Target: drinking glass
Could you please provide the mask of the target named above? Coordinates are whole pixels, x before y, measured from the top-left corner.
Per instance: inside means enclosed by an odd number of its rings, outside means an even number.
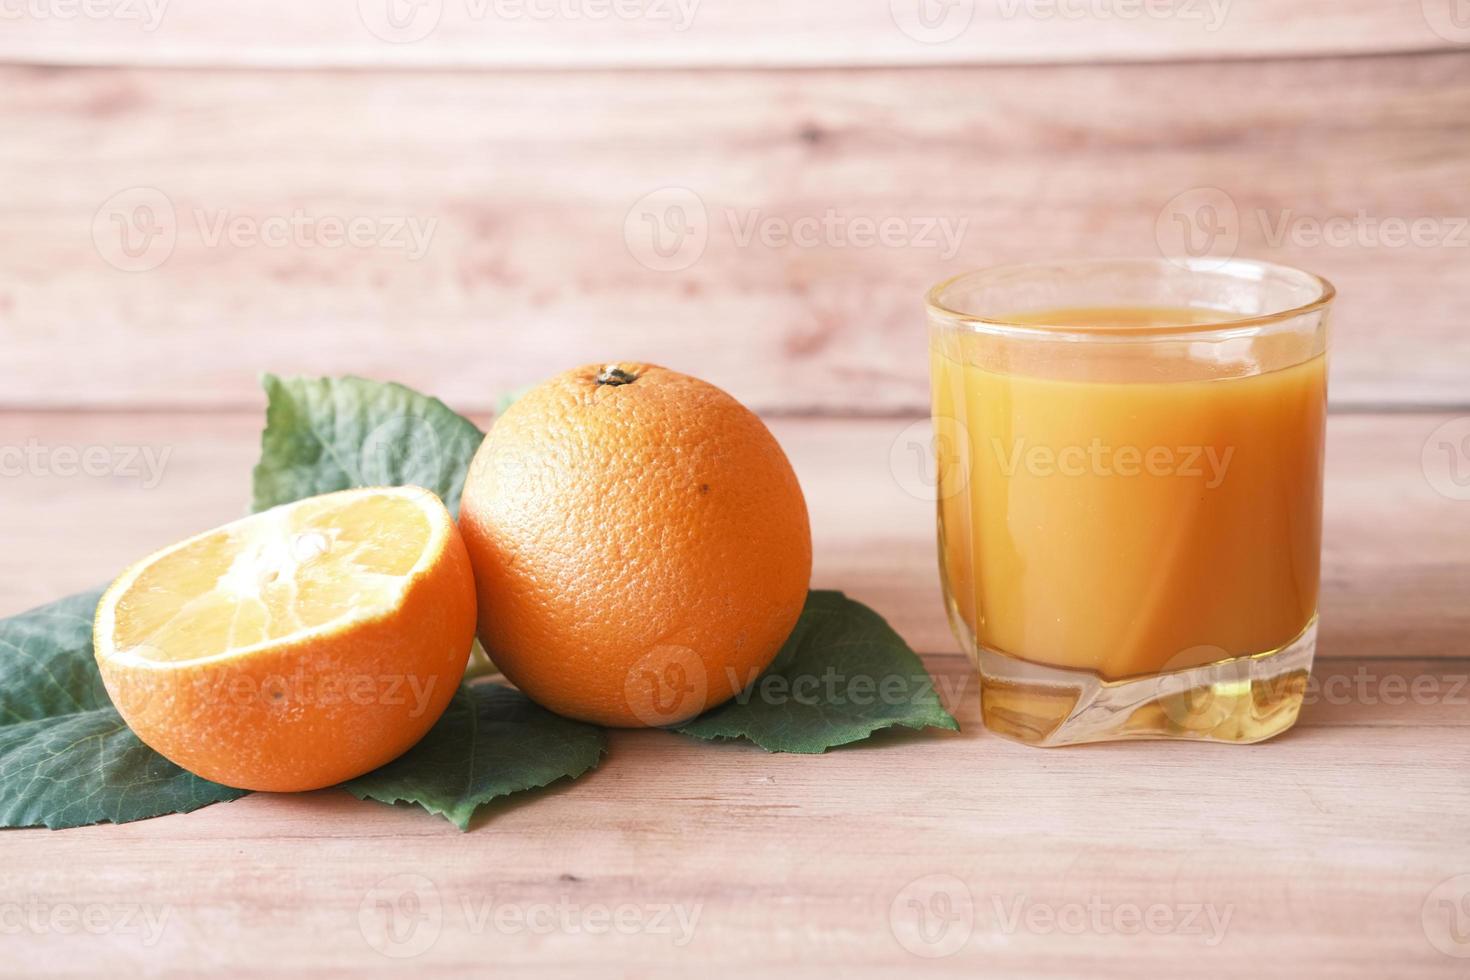
[[[965,274],[935,286],[927,296],[938,491],[938,544],[944,596],[953,630],[980,672],[984,723],[999,734],[1042,746],[1132,738],[1179,738],[1241,743],[1263,740],[1290,728],[1298,714],[1314,654],[1317,629],[1326,397],[1327,320],[1334,288],[1321,277],[1279,265],[1249,260],[1111,259],[1004,267]]]

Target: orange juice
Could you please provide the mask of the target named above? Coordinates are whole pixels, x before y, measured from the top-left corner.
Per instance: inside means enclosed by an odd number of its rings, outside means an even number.
[[[982,718],[988,729],[1031,744],[1050,746],[1134,738],[1193,739],[1247,744],[1290,729],[1299,714],[1316,645],[1326,398],[1327,325],[1334,289],[1322,278],[1280,265],[1243,259],[1122,259],[1005,266],[961,275],[936,286],[928,293],[939,555],[945,603],[955,635],[979,669]]]
[[[1137,350],[1031,374],[986,365],[982,339],[961,334],[936,343],[932,353],[934,418],[957,422],[941,439],[939,522],[942,573],[954,610],[984,648],[1035,663],[1087,671],[1110,681],[1274,651],[1293,641],[1312,621],[1317,605],[1326,384],[1324,354],[1265,373],[1189,380],[1187,363]],[[1135,308],[1073,308],[1006,317],[1013,324],[1046,323],[1118,331],[1212,321],[1198,310]]]

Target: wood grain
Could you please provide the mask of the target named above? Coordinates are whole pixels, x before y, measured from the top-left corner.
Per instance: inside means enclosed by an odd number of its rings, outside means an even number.
[[[280,0],[241,5],[218,0],[130,3],[112,0],[98,17],[44,15],[62,5],[9,6],[0,45],[0,58],[20,64],[295,67],[809,67],[1233,58],[1376,53],[1450,47],[1459,37],[1448,0],[1212,0],[968,0],[925,8],[916,0],[856,4],[830,0],[790,3],[774,0],[624,0],[616,5],[590,0],[438,0],[397,7],[399,28],[388,22],[389,0],[307,5]]]
[[[30,465],[25,475],[0,477],[0,616],[105,583],[142,554],[244,514],[262,414],[190,415],[0,414],[0,448],[0,466]],[[1321,656],[1360,659],[1470,657],[1470,563],[1470,503],[1441,496],[1425,476],[1422,447],[1446,416],[1408,414],[1388,416],[1334,416],[1331,421],[1324,526]],[[777,419],[772,424],[802,479],[813,520],[816,586],[842,588],[886,614],[915,648],[931,652],[956,651],[939,596],[932,509],[915,447],[926,447],[927,423],[908,420]],[[100,446],[113,469],[105,475],[55,475],[81,466],[57,451],[85,451]],[[25,464],[16,452],[32,446],[35,464]]]
[[[128,826],[0,832],[0,914],[6,953],[0,976],[186,973],[192,976],[359,976],[407,966],[451,976],[500,972],[571,978],[594,970],[632,977],[769,973],[796,977],[930,975],[1131,978],[1143,974],[1451,978],[1463,971],[1429,941],[1449,934],[1435,895],[1462,895],[1452,877],[1470,872],[1470,650],[1465,649],[1469,504],[1436,494],[1421,465],[1421,448],[1443,415],[1333,416],[1330,434],[1322,643],[1299,727],[1264,746],[1118,744],[1045,752],[989,737],[979,723],[976,680],[941,621],[923,473],[906,469],[924,425],[890,419],[779,419],[773,427],[795,462],[813,511],[817,585],[841,588],[880,609],[919,647],[963,733],[891,734],[820,757],[770,755],[740,744],[708,745],[661,732],[615,732],[603,767],[582,780],[487,807],[467,834],[412,809],[356,801],[340,791],[247,799]],[[0,413],[0,445],[28,452],[23,472],[0,478],[0,615],[103,580],[138,553],[242,512],[259,424],[259,414],[55,413]],[[66,475],[64,448],[102,447],[114,464],[105,475]],[[162,476],[123,465],[130,448],[150,448]]]
[[[1470,241],[1470,51],[1457,53],[1287,61],[857,71],[397,73],[0,69],[0,181],[6,237],[0,248],[0,407],[242,408],[253,400],[255,371],[388,374],[483,411],[499,393],[593,358],[649,357],[715,381],[767,413],[917,413],[928,404],[920,297],[927,286],[954,271],[1001,262],[1089,254],[1158,254],[1156,229],[1180,194],[1211,185],[1229,193],[1242,253],[1307,266],[1340,286],[1331,389],[1337,405],[1461,406],[1469,402],[1470,340],[1456,304]],[[407,247],[327,247],[320,237],[284,247],[211,236],[220,218],[265,225],[303,219],[365,219],[367,231],[412,246],[393,230],[401,219],[434,228],[419,259]],[[655,271],[641,200],[666,188],[688,188],[684,214],[708,239],[688,269]],[[120,271],[118,219],[135,219],[139,187],[160,191],[178,241],[153,271]],[[1272,245],[1280,221],[1354,220],[1362,212],[1370,230],[1332,246],[1298,234]],[[1392,247],[1373,235],[1385,219],[1430,221],[1440,245]],[[847,238],[855,222],[897,221],[897,244],[855,248]],[[815,245],[741,237],[761,220],[780,231],[807,220]],[[944,218],[964,230],[952,255],[932,224]],[[679,217],[654,197],[654,220]]]
[[[1470,778],[1465,771],[1466,710],[1433,703],[1308,705],[1298,729],[1264,746],[1117,744],[1077,750],[1033,750],[983,733],[971,697],[958,705],[963,734],[892,735],[820,757],[769,755],[746,745],[703,745],[666,732],[615,733],[603,767],[575,783],[488,808],[466,834],[420,812],[354,800],[341,791],[247,799],[128,826],[0,833],[0,903],[42,909],[40,923],[7,934],[5,972],[35,976],[88,972],[104,963],[114,974],[185,970],[191,975],[361,975],[410,966],[444,975],[483,975],[488,957],[502,973],[581,977],[593,970],[631,977],[688,975],[892,976],[898,974],[1126,978],[1140,975],[1453,978],[1462,964],[1429,946],[1423,909],[1435,885],[1470,868]],[[949,948],[913,942],[919,911],[909,904],[935,876],[954,904],[933,907],[930,938],[963,944],[944,959],[916,956],[899,943],[901,934],[922,954]],[[1466,662],[1370,662],[1368,670],[1439,679],[1442,691],[1465,679]],[[53,909],[102,905],[111,929],[67,935],[49,924]],[[955,656],[928,658],[939,678],[962,687],[969,668]],[[1165,927],[1147,932],[1125,918],[1127,907],[1160,907]],[[596,935],[587,928],[623,906],[632,929]],[[371,946],[388,920],[397,928],[399,960]],[[124,906],[150,916],[123,926]],[[1329,662],[1318,676],[1341,677],[1342,666]]]
[[[359,976],[407,969],[461,975],[1096,977],[1464,978],[1468,961],[1439,952],[1470,877],[1470,504],[1439,492],[1470,469],[1425,442],[1470,407],[1470,339],[1460,312],[1470,235],[1470,30],[1455,27],[1449,0],[1178,0],[1128,18],[1114,0],[1059,0],[1085,16],[1048,16],[1051,0],[960,0],[928,10],[961,17],[915,37],[917,0],[700,0],[683,31],[656,17],[522,16],[472,0],[428,0],[434,29],[410,44],[376,37],[388,0],[309,3],[172,0],[154,30],[121,16],[58,17],[58,0],[0,9],[0,617],[103,582],[145,552],[244,513],[261,420],[256,372],[392,376],[482,414],[503,393],[589,359],[648,358],[709,378],[767,414],[798,470],[813,513],[817,586],[839,588],[879,609],[923,655],[963,733],[891,734],[821,757],[782,756],[651,732],[615,732],[603,767],[582,780],[486,807],[468,835],[410,808],[356,801],[339,791],[246,800],[121,827],[0,832],[0,976]],[[1133,743],[1044,752],[987,736],[979,722],[976,680],[943,620],[922,448],[928,395],[920,296],[930,283],[971,266],[1092,254],[1159,254],[1175,213],[1204,220],[1212,203],[1238,253],[1303,265],[1337,282],[1319,657],[1299,726],[1259,748]],[[208,241],[219,217],[255,227],[298,217],[366,222],[371,237],[409,219],[431,230],[420,256],[388,243]],[[896,244],[741,242],[753,220],[780,230],[831,217],[846,236],[855,222],[898,222]],[[123,254],[116,223],[158,218],[178,239],[160,266]],[[683,217],[703,251],[663,272],[644,223]],[[1437,237],[1420,246],[1384,243],[1382,223],[1420,221]],[[965,224],[952,252],[908,239],[939,219]],[[1313,223],[1348,221],[1345,243],[1312,244]],[[1131,929],[1127,911],[1153,909],[1169,924]]]

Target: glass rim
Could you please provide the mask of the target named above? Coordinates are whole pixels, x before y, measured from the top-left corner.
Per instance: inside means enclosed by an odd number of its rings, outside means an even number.
[[[1324,310],[1335,300],[1336,289],[1328,279],[1294,266],[1254,259],[1122,257],[1006,264],[975,269],[947,278],[930,288],[924,298],[929,316],[982,332],[1036,339],[1072,339],[1094,341],[1137,341],[1157,337],[1252,335],[1267,327]],[[1191,273],[1237,273],[1248,268],[1256,273],[1248,279],[1259,280],[1267,273],[1278,274],[1315,287],[1316,294],[1311,300],[1281,310],[1257,314],[1231,316],[1206,323],[1165,324],[1119,330],[1115,327],[1057,323],[1018,322],[1000,317],[968,313],[945,304],[940,297],[953,286],[967,280],[1068,267],[1102,267],[1107,266],[1169,267]]]

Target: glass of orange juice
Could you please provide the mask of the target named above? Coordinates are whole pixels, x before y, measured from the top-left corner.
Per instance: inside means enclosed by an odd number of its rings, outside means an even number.
[[[944,594],[953,630],[980,670],[984,721],[989,729],[1025,742],[1048,746],[1128,738],[1179,738],[1252,743],[1289,729],[1298,714],[1315,650],[1326,404],[1327,318],[1335,290],[1317,275],[1255,261],[1121,259],[1006,267],[970,273],[941,283],[928,293],[935,444],[938,457],[938,541]]]

